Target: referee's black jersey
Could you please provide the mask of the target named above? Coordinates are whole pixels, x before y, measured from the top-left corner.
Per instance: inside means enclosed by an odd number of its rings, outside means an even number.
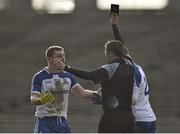
[[[101,83],[102,96],[102,100],[104,112],[113,111],[117,111],[121,110],[126,111],[131,111],[132,97],[133,92],[134,74],[134,67],[128,62],[127,62],[123,59],[116,59],[110,64],[109,64],[102,66],[108,73],[108,80],[105,81]]]

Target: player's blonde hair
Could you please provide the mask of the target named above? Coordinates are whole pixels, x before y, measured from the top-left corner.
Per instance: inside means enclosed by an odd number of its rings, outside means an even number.
[[[57,50],[64,51],[64,48],[60,46],[51,46],[46,50],[45,54],[46,58],[51,57],[53,57],[55,51]]]

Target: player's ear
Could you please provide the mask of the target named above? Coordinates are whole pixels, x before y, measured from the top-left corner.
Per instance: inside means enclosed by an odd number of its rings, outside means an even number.
[[[110,57],[113,57],[115,55],[114,52],[110,51],[109,53]]]
[[[51,57],[48,57],[47,59],[49,63],[53,63],[54,61],[55,60]]]

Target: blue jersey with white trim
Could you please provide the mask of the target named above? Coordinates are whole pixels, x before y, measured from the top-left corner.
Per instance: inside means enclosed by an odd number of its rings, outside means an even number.
[[[148,122],[155,121],[156,119],[156,117],[153,111],[149,102],[149,88],[147,80],[145,74],[143,70],[139,65],[136,64],[134,65],[135,69],[135,77],[133,91],[133,99],[132,110],[136,121],[141,121]]]
[[[78,83],[74,76],[73,75],[69,73],[64,71],[60,71],[56,73],[49,73],[47,70],[47,68],[45,68],[35,74],[32,80],[31,91],[31,93],[44,93],[48,91],[49,91],[55,95],[55,101],[41,105],[37,106],[35,116],[41,117],[48,116],[62,116],[67,117],[68,103],[69,93]]]

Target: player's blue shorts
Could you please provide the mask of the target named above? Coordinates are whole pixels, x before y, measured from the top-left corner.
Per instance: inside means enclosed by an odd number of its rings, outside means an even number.
[[[41,117],[36,117],[35,129],[34,132],[37,133],[71,133],[71,128],[69,124],[69,123],[66,118],[61,116],[61,117],[54,116],[52,117],[45,117],[39,118]]]
[[[156,121],[151,121],[153,122],[136,122],[135,131],[137,133],[155,133],[156,131]]]

